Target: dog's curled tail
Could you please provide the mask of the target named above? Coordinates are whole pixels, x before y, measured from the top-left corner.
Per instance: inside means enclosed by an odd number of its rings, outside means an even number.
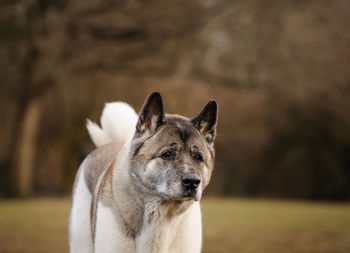
[[[110,103],[106,103],[102,113],[101,120],[101,128],[95,123],[89,120],[87,120],[86,126],[88,130],[90,136],[94,144],[98,147],[108,143],[115,142],[123,143],[133,135],[134,133],[137,121],[137,115],[132,107],[126,103],[122,102],[114,102]]]

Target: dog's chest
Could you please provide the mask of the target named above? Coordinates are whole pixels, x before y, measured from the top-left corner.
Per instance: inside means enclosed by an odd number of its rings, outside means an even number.
[[[95,252],[99,252],[110,253],[115,252],[132,253],[136,253],[136,247],[135,240],[131,237],[126,234],[122,223],[116,219],[116,215],[111,208],[100,203],[98,208],[97,219],[96,233],[95,242]]]

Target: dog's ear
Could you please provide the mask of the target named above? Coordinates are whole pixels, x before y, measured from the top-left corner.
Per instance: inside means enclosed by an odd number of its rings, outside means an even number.
[[[192,123],[199,131],[205,138],[206,140],[209,144],[213,143],[214,140],[216,135],[217,115],[217,105],[216,101],[211,100],[198,115],[191,120]]]
[[[161,95],[157,92],[153,92],[147,99],[140,112],[136,128],[136,132],[138,135],[142,135],[147,132],[151,134],[155,132],[158,128],[159,126],[163,124],[164,118],[164,113]]]

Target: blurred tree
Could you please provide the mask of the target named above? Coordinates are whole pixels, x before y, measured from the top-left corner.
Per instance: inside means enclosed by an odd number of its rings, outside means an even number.
[[[227,0],[197,1],[180,0],[175,3],[158,0],[147,1],[81,0],[25,0],[21,1],[2,1],[0,11],[0,69],[1,79],[0,106],[5,109],[0,126],[0,159],[1,163],[0,192],[12,192],[23,196],[31,193],[60,193],[69,191],[80,160],[93,148],[83,127],[86,117],[97,119],[105,101],[124,100],[139,108],[148,92],[159,90],[164,96],[166,110],[171,113],[179,113],[192,117],[211,97],[219,101],[219,127],[217,141],[217,169],[208,192],[218,194],[268,195],[320,199],[346,199],[350,177],[349,172],[350,115],[344,108],[349,108],[350,33],[343,32],[350,26],[350,2],[346,0],[326,1],[310,0],[301,2],[272,0],[266,1],[231,1]]]
[[[50,72],[41,72],[42,70],[38,68],[38,62],[44,50],[40,47],[41,41],[45,39],[47,35],[47,23],[44,17],[49,9],[60,7],[63,1],[38,1],[5,2],[2,10],[3,16],[3,32],[1,38],[10,50],[7,59],[14,69],[16,77],[14,82],[8,82],[3,84],[5,90],[13,96],[13,102],[15,106],[15,112],[13,120],[12,130],[8,161],[4,164],[10,172],[9,176],[11,179],[7,186],[6,192],[11,195],[22,196],[32,195],[33,187],[34,164],[36,157],[37,138],[39,129],[39,123],[42,105],[42,98],[49,88],[54,84],[55,80]]]
[[[287,103],[282,103],[287,119],[285,123],[281,126],[275,126],[274,135],[270,145],[266,150],[261,173],[257,174],[252,184],[261,192],[268,192],[272,195],[277,193],[283,196],[295,197],[318,200],[322,199],[345,200],[350,199],[350,180],[348,166],[348,159],[345,155],[349,149],[349,133],[339,131],[339,128],[344,124],[343,119],[337,117],[330,105],[334,102],[330,98],[328,94],[322,94],[317,97],[314,93],[313,97],[304,102],[291,104]],[[321,99],[324,103],[319,103]]]

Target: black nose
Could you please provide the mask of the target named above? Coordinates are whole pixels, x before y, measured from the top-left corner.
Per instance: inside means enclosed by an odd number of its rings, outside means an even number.
[[[182,185],[187,189],[189,190],[193,190],[197,188],[201,182],[199,176],[193,173],[185,173],[181,178]]]

